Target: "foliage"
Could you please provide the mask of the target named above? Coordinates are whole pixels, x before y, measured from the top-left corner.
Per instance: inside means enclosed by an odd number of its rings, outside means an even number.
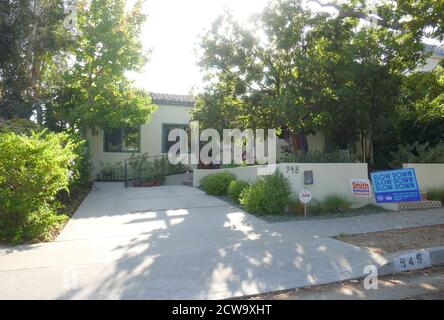
[[[371,146],[374,139],[380,138],[380,131],[387,126],[389,117],[393,112],[400,93],[401,80],[406,70],[413,69],[424,56],[420,33],[407,29],[396,29],[383,27],[365,28],[359,25],[364,5],[359,1],[350,1],[336,7],[349,14],[334,16],[312,12],[303,8],[299,1],[274,1],[260,14],[256,16],[252,27],[239,24],[227,13],[218,18],[202,39],[201,46],[202,52],[200,63],[208,79],[208,85],[203,94],[198,97],[196,105],[192,112],[192,118],[201,122],[203,127],[213,127],[216,122],[227,128],[233,127],[246,128],[274,128],[282,132],[289,132],[291,138],[302,131],[306,133],[321,131],[329,138],[333,149],[347,149],[361,138],[361,149],[366,150],[364,143],[369,138]],[[386,24],[397,23],[400,17],[394,3],[379,3],[378,14]],[[368,155],[362,151],[363,160],[368,160]],[[297,145],[293,143],[293,150],[297,150]]]
[[[328,153],[324,153],[317,150],[313,150],[315,151],[311,151],[305,152],[299,151],[295,153],[288,154],[285,156],[283,156],[280,162],[285,163],[285,162],[294,163],[349,163],[357,161],[357,156],[354,154],[346,153],[338,151]]]
[[[420,144],[416,141],[414,144],[408,145],[400,145],[397,152],[392,152],[392,156],[393,160],[390,164],[392,168],[396,168],[401,167],[403,163],[444,163],[444,142],[439,143],[433,147],[429,146],[429,143]]]
[[[73,166],[76,156],[74,151],[77,146],[66,133],[55,134],[44,131],[28,136],[24,136],[11,133],[0,133],[0,240],[20,242],[47,235],[55,225],[62,222],[65,218],[56,214],[57,204],[55,200],[56,194],[62,190],[67,190],[69,184],[75,174]]]
[[[98,180],[107,181],[120,181],[124,179],[124,166],[122,162],[110,163],[105,163],[101,162],[100,164],[101,168],[97,178]]]
[[[444,140],[444,71],[442,66],[438,66],[433,70],[429,72],[414,72],[404,77],[402,83],[400,96],[396,104],[396,110],[391,116],[387,118],[388,124],[377,139],[377,143],[374,144],[374,152],[375,164],[378,169],[387,169],[392,161],[398,166],[400,162],[392,158],[392,153],[397,154],[399,145],[413,144],[417,141],[419,144],[430,143],[430,147]],[[405,160],[409,156],[404,156]]]
[[[222,163],[221,168],[234,168],[245,167],[247,166],[246,161],[241,161],[241,163],[239,164],[233,163],[223,164]]]
[[[291,189],[290,183],[286,177],[279,171],[272,175],[259,177],[257,181],[242,191],[240,197],[240,202],[245,209],[250,212],[260,214],[279,214],[283,213],[288,201],[290,195]]]
[[[142,174],[142,180],[149,182],[151,182],[157,180],[164,182],[162,181],[165,179],[166,171],[166,166],[167,160],[164,157],[160,158],[154,158],[146,162],[145,166],[145,170]]]
[[[294,194],[291,194],[289,197],[287,205],[289,212],[298,215],[304,215],[304,210],[305,212],[304,205],[302,202],[300,202],[298,195]]]
[[[309,212],[315,214],[329,214],[342,213],[351,210],[351,205],[349,201],[343,197],[338,195],[330,195],[326,197],[321,201],[314,199],[308,204]]]
[[[228,189],[228,195],[232,201],[237,202],[235,203],[240,203],[239,200],[240,195],[242,191],[250,185],[247,181],[241,180],[234,180],[230,182]]]
[[[144,180],[147,181],[152,181],[156,178],[164,177],[166,175],[166,171],[168,162],[165,157],[154,157],[150,156],[146,153],[138,155],[132,155],[128,163],[130,169],[129,173],[131,178]]]
[[[34,132],[39,132],[41,131],[45,128],[27,119],[19,118],[14,118],[0,123],[0,133],[10,133],[10,132],[22,135],[30,135]]]
[[[172,175],[185,173],[191,171],[190,167],[181,163],[175,164],[173,164],[168,161],[166,161],[166,166],[165,171],[166,175]]]
[[[79,188],[87,187],[90,183],[92,179],[91,178],[92,163],[90,151],[88,141],[84,139],[82,135],[79,133],[71,131],[68,131],[69,137],[73,141],[75,145],[74,152],[76,156],[75,160],[73,160],[73,171],[74,173],[73,178],[70,183],[70,189],[72,188],[81,187]]]
[[[201,179],[200,184],[202,189],[207,193],[211,195],[223,195],[227,194],[230,183],[234,180],[237,180],[234,174],[227,172],[221,172],[219,173],[211,174],[206,176]]]
[[[421,143],[444,140],[444,69],[441,65],[430,72],[416,72],[405,77],[401,89],[401,97],[398,102],[396,116],[394,123],[398,137],[398,143],[413,143],[415,140]]]
[[[156,156],[151,156],[147,153],[143,153],[139,155],[132,155],[128,162],[129,174],[129,178],[134,179],[139,179],[147,181],[159,180],[162,181],[164,180],[166,176],[184,173],[190,170],[190,168],[183,164],[173,164],[169,162],[167,157],[165,156],[160,157]]]
[[[440,202],[444,203],[444,188],[437,188],[433,189],[427,190],[427,199],[429,200],[442,201]]]
[[[439,40],[443,40],[444,32],[444,3],[440,0],[399,0],[397,1],[399,13],[412,17],[403,23],[403,27],[416,32],[420,32],[427,37],[432,37]]]
[[[148,93],[134,88],[132,84],[126,77],[126,73],[130,71],[138,71],[147,62],[147,54],[143,50],[140,38],[141,29],[146,17],[142,12],[142,2],[138,1],[126,12],[126,0],[85,0],[79,2],[77,15],[78,19],[78,33],[76,37],[76,45],[72,53],[75,57],[74,64],[63,73],[52,99],[48,102],[45,121],[49,127],[57,131],[67,126],[82,129],[87,127],[96,128],[115,128],[134,125],[147,122],[155,108]]]
[[[0,1],[0,111],[0,115],[7,119],[15,117],[29,118],[36,111],[37,117],[41,118],[42,107],[45,103],[49,88],[46,77],[48,70],[61,52],[67,49],[72,42],[73,38],[63,27],[64,15],[63,0],[11,0],[7,1]]]

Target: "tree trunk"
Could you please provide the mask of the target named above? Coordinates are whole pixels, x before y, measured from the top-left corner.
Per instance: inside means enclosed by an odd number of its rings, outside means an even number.
[[[292,148],[292,152],[295,153],[300,150],[301,150],[301,146],[299,145],[298,136],[297,134],[292,131],[290,131],[290,140]]]

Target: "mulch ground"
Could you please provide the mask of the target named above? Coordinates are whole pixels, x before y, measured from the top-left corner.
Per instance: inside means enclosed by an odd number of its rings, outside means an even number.
[[[444,246],[444,224],[437,225],[427,226],[400,229],[354,235],[338,236],[336,239],[358,246],[365,247],[376,253],[381,254],[392,253],[404,250],[420,249],[439,246]]]

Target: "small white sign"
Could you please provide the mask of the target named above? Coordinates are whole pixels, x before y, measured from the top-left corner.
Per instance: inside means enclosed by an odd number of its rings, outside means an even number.
[[[351,184],[352,192],[353,196],[364,197],[372,197],[371,187],[369,179],[351,179]]]
[[[424,250],[416,250],[418,251],[413,251],[399,256],[395,258],[394,263],[395,261],[395,268],[397,272],[407,271],[412,270],[416,270],[430,267],[431,266],[429,253]]]
[[[309,190],[303,189],[299,194],[299,199],[302,203],[306,204],[309,203],[312,197],[311,192]]]

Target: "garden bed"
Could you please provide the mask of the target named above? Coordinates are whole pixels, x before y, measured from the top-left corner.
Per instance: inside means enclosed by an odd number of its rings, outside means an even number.
[[[251,213],[257,217],[269,223],[274,223],[292,221],[314,220],[329,219],[365,215],[385,213],[388,211],[384,208],[373,205],[368,205],[363,207],[339,213],[327,213],[321,214],[317,213],[313,213],[308,210],[306,218],[303,214],[288,213],[284,212],[282,214],[274,215],[266,215]],[[235,202],[231,200],[228,196],[222,195],[223,196],[218,196],[218,198],[242,210],[246,210],[242,206]]]
[[[373,252],[380,254],[392,253],[404,250],[409,250],[426,248],[440,246],[444,246],[444,224],[437,225],[427,226],[400,229],[354,235],[338,236],[336,239],[349,243],[356,246],[366,247]]]
[[[307,214],[306,218],[303,214],[285,213],[278,215],[263,215],[257,216],[260,218],[270,223],[291,221],[306,220],[318,220],[357,216],[363,215],[376,214],[387,212],[384,208],[372,205],[368,205],[361,208],[352,209],[348,211],[343,212],[325,213],[320,214],[311,212],[309,208],[307,210]]]

